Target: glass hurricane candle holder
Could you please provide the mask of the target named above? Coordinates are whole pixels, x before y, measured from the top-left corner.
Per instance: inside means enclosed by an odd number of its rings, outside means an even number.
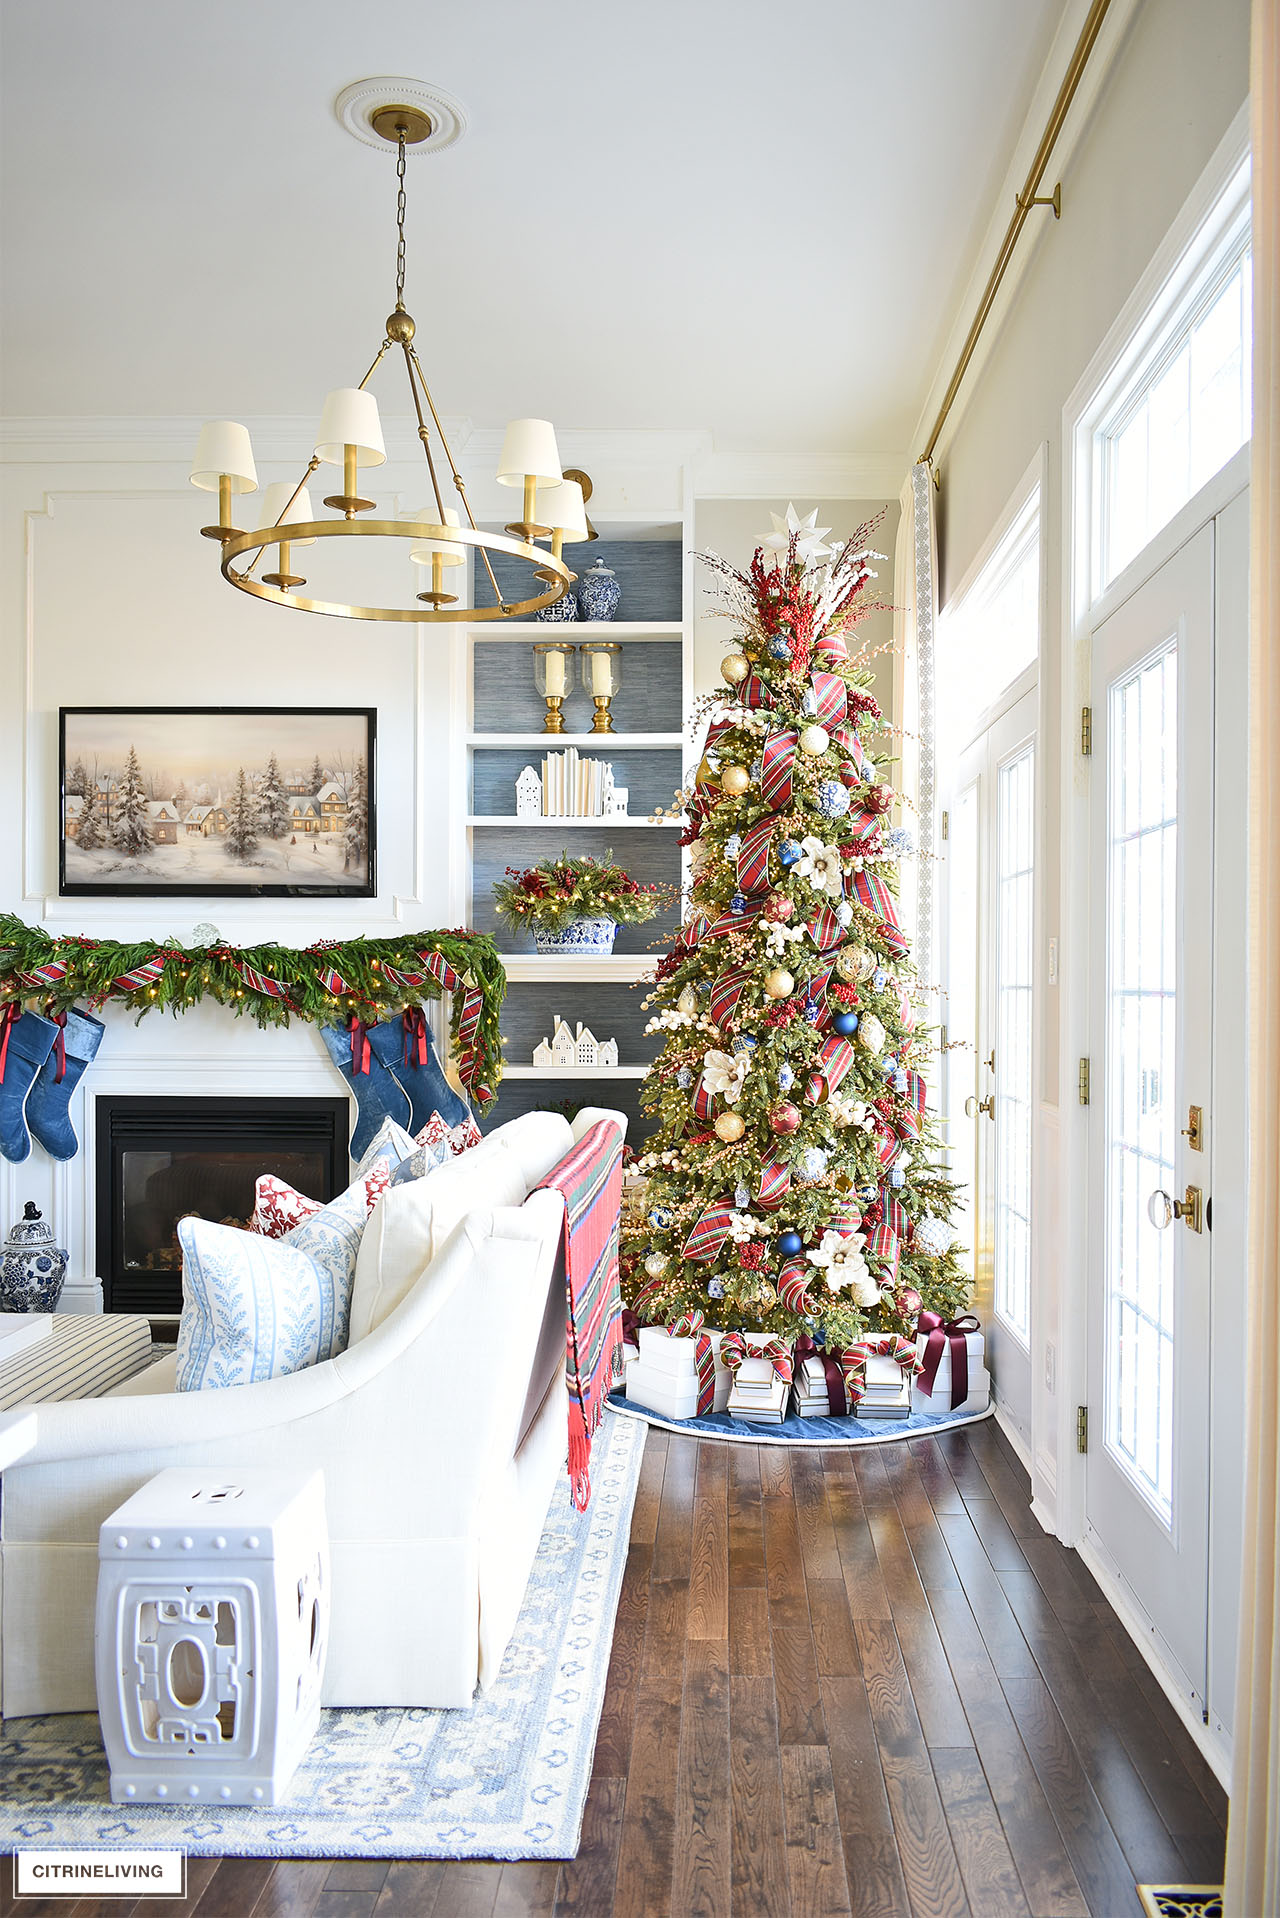
[[[617,641],[583,641],[578,648],[583,656],[582,672],[584,689],[590,690],[595,707],[591,730],[596,733],[611,733],[616,731],[611,712],[612,699],[620,689],[622,647]]]
[[[558,641],[534,644],[534,673],[537,690],[546,702],[546,712],[542,732],[549,734],[562,733],[566,727],[561,706],[573,687],[574,646]]]

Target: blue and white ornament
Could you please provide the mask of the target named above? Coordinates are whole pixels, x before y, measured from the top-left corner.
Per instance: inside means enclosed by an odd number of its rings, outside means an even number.
[[[690,1068],[683,1066],[678,1069],[676,1076],[676,1084],[681,1089],[687,1089],[693,1084],[693,1075]]]
[[[743,1183],[739,1183],[734,1191],[734,1207],[739,1210],[745,1210],[750,1206],[751,1196],[748,1187]]]
[[[768,639],[767,650],[770,658],[781,661],[788,661],[791,657],[791,643],[788,637],[782,634],[777,634]]]
[[[848,812],[850,805],[850,795],[848,790],[838,779],[828,779],[820,782],[817,789],[816,798],[817,809],[825,818],[834,819],[842,817]]]
[[[887,974],[883,968],[877,967],[872,978],[872,989],[877,992],[883,991],[887,982]]]
[[[724,1294],[723,1282],[717,1278],[713,1278],[708,1281],[707,1292],[709,1298],[718,1300],[723,1298]]]
[[[741,836],[734,832],[726,839],[724,847],[724,855],[727,860],[736,860],[741,850]]]
[[[658,1231],[665,1231],[671,1226],[674,1216],[672,1210],[664,1206],[656,1205],[650,1209],[647,1215],[647,1221],[651,1229]]]
[[[749,770],[751,781],[758,782],[762,776],[763,768],[763,761],[761,757],[757,756],[752,762]]]
[[[784,867],[790,867],[799,861],[803,856],[803,849],[798,841],[789,838],[782,841],[777,849],[777,857],[780,864]]]
[[[792,1068],[784,1061],[778,1068],[776,1076],[777,1085],[780,1091],[785,1093],[791,1089],[795,1082],[795,1074]]]
[[[899,1167],[893,1167],[889,1174],[889,1179],[890,1185],[896,1189],[902,1188],[905,1183],[905,1174]]]
[[[755,1052],[758,1046],[758,1039],[752,1034],[743,1032],[736,1035],[733,1040],[730,1049],[732,1054],[736,1056],[749,1056]]]
[[[912,856],[915,851],[915,839],[909,830],[901,826],[894,826],[884,836],[882,842],[882,854],[901,860]]]
[[[747,903],[746,896],[740,892],[736,892],[731,896],[730,909],[732,913],[740,915],[746,912]]]
[[[908,1074],[899,1067],[893,1075],[893,1082],[895,1091],[900,1094],[905,1094],[908,1088]]]
[[[815,715],[820,708],[815,690],[810,686],[804,692],[801,703],[801,710],[807,716]]]
[[[811,999],[806,1001],[803,1017],[808,1024],[817,1024],[822,1016],[822,1006],[817,1000]]]
[[[835,910],[835,916],[838,924],[841,928],[845,928],[851,923],[853,916],[853,909],[849,901],[842,899]]]
[[[795,1173],[801,1183],[815,1183],[824,1176],[828,1168],[828,1154],[816,1146],[808,1146],[802,1153]]]

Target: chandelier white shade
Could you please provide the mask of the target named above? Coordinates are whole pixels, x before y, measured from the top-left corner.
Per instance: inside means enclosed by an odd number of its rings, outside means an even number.
[[[235,588],[278,605],[343,617],[396,622],[514,619],[538,612],[562,597],[576,578],[561,558],[562,542],[589,537],[580,487],[564,485],[555,431],[550,421],[529,418],[514,420],[506,430],[497,480],[523,489],[523,514],[501,533],[478,526],[414,343],[417,326],[405,307],[405,156],[411,144],[430,151],[434,128],[427,112],[392,101],[366,116],[371,135],[396,149],[398,186],[395,305],[385,322],[382,343],[359,385],[336,387],[326,397],[311,457],[295,483],[273,483],[246,530],[233,522],[233,499],[258,487],[249,433],[238,423],[218,420],[203,427],[191,473],[193,485],[218,494],[218,521],[201,532],[220,543],[222,577]],[[387,457],[378,404],[368,385],[388,353],[403,358],[412,412],[430,483],[430,501],[418,514],[406,519],[359,495],[360,470],[382,467]],[[360,604],[341,585],[327,597],[299,595],[308,580],[290,571],[290,545],[316,547],[308,564],[321,578],[343,571],[335,562],[357,556],[350,539],[408,542],[408,564],[400,564],[402,601],[386,586],[387,598],[377,605]],[[469,605],[464,576],[457,593],[444,590],[445,569],[461,569],[473,555],[488,582],[485,600]],[[307,483],[323,464],[341,469],[341,487],[322,500],[334,517],[316,516]],[[385,582],[396,577],[397,567],[346,566],[348,577]],[[445,507],[441,476],[451,479],[460,505]],[[418,590],[421,566],[430,568],[426,590]],[[539,514],[538,489],[549,503]]]
[[[258,481],[249,433],[244,426],[230,421],[213,421],[204,425],[200,434],[190,475],[191,484],[203,490],[219,491],[221,481],[227,480],[230,493],[237,495],[257,491]]]
[[[365,466],[376,466],[385,463],[386,455],[377,402],[373,395],[358,388],[345,387],[329,392],[324,405],[315,452],[322,461],[343,466],[346,447],[354,447],[358,463]]]

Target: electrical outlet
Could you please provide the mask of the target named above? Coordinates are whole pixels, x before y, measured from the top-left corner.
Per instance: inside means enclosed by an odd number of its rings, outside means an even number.
[[[1048,984],[1057,986],[1058,982],[1058,947],[1059,943],[1057,937],[1051,937],[1048,941]]]
[[[1051,1393],[1056,1391],[1056,1346],[1054,1342],[1048,1340],[1045,1345],[1044,1360],[1044,1377],[1046,1390]]]

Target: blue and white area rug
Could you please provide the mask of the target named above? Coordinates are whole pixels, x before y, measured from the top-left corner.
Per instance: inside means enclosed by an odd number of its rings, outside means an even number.
[[[995,1415],[994,1401],[981,1411],[939,1417],[912,1414],[906,1420],[862,1421],[850,1416],[801,1418],[793,1414],[777,1425],[757,1424],[721,1412],[688,1419],[671,1418],[628,1400],[624,1393],[615,1391],[607,1401],[609,1408],[627,1418],[667,1430],[705,1439],[757,1444],[806,1445],[825,1447],[877,1445],[925,1436],[982,1421]]]
[[[348,1709],[327,1711],[285,1805],[273,1810],[112,1806],[96,1714],[9,1720],[0,1731],[0,1848],[181,1847],[193,1854],[299,1858],[567,1859],[577,1854],[644,1441],[643,1426],[606,1419],[591,1450],[592,1499],[585,1515],[574,1511],[564,1477],[552,1501],[523,1606],[497,1682],[465,1710]]]

